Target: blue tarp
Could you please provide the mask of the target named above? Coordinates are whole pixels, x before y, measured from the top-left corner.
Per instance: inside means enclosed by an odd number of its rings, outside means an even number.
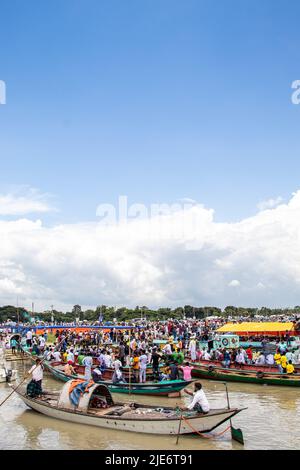
[[[86,381],[79,384],[75,387],[69,396],[69,398],[72,404],[76,407],[78,407],[79,401],[81,396],[84,392],[89,383],[90,382]]]

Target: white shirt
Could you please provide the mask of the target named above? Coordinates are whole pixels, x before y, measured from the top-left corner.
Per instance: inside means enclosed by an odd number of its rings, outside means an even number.
[[[71,361],[73,362],[75,361],[74,354],[70,351],[67,356],[67,361]]]
[[[194,396],[193,400],[189,406],[188,407],[189,410],[192,410],[197,403],[201,406],[203,411],[205,412],[209,412],[210,408],[208,401],[203,390],[202,389],[193,394]]]
[[[32,332],[30,331],[29,330],[26,334],[26,338],[28,339],[32,339]]]
[[[143,354],[144,355],[141,355],[139,359],[140,361],[140,369],[146,369],[147,365],[148,359],[147,355]]]
[[[32,373],[32,376],[33,380],[38,381],[43,379],[43,369],[41,365],[36,366],[35,364],[29,371],[29,373]]]
[[[55,359],[55,361],[61,361],[61,355],[59,351],[56,351],[52,353]]]
[[[86,356],[83,361],[83,366],[84,364],[86,368],[91,368],[93,363],[93,361],[92,357],[88,356]]]
[[[122,365],[121,361],[117,359],[116,361],[115,359],[114,366],[115,370],[119,370],[119,369]]]
[[[110,355],[104,355],[104,362],[106,367],[108,368],[112,367],[111,366],[112,361]]]
[[[270,365],[273,365],[274,363],[274,359],[273,354],[268,354],[270,355],[267,355],[266,359],[266,363]]]

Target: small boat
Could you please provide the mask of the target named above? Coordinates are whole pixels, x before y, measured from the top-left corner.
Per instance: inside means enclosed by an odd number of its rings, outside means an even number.
[[[56,393],[44,391],[41,398],[31,398],[18,389],[14,390],[28,407],[43,414],[54,418],[76,423],[133,432],[166,435],[191,434],[195,432],[210,432],[239,413],[243,409],[233,408],[214,409],[206,414],[202,414],[195,411],[182,411],[177,408],[152,406],[133,403],[115,403],[106,385],[93,383],[78,399],[78,403],[74,405],[70,398],[70,392],[75,385],[72,380],[64,384],[60,392]]]
[[[230,368],[216,366],[212,363],[207,362],[205,363],[193,363],[194,368],[192,371],[192,376],[199,378],[232,382],[238,382],[258,384],[285,386],[300,387],[300,374],[298,373],[290,374],[267,371],[261,368],[256,368],[256,370],[243,368],[244,369]]]
[[[108,380],[100,380],[96,383],[105,384],[111,392],[132,394],[151,395],[155,395],[172,397],[176,397],[180,396],[180,391],[189,385],[193,381],[188,381],[181,379],[177,380],[167,380],[156,382],[152,381],[148,381],[145,383],[139,383],[131,382],[114,384],[114,383]],[[64,382],[66,382],[72,379],[84,379],[84,367],[80,365],[81,374],[68,376],[64,371],[64,366],[59,362],[49,362],[45,361],[44,363],[46,370],[50,372],[53,377]],[[74,368],[78,370],[78,367]]]
[[[18,371],[15,369],[8,368],[6,362],[5,358],[5,354],[2,348],[0,348],[0,383],[15,381],[18,377]]]

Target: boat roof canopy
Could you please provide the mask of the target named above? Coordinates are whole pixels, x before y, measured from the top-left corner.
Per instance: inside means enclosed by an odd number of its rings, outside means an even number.
[[[291,322],[282,323],[280,322],[244,322],[240,323],[229,323],[217,329],[217,332],[222,333],[230,332],[239,334],[248,333],[266,333],[264,334],[271,333],[284,333],[288,331],[294,330],[294,324]]]
[[[65,409],[83,411],[81,412],[86,412],[88,409],[92,398],[96,395],[104,397],[109,405],[113,405],[113,400],[110,392],[106,386],[102,384],[97,384],[95,383],[91,386],[88,389],[79,399],[78,407],[75,408],[70,399],[70,395],[69,391],[73,383],[79,380],[75,379],[69,381],[65,383],[61,391],[60,396],[58,402],[58,406]]]

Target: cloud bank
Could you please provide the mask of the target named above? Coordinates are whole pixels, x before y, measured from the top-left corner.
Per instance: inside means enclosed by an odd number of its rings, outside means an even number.
[[[51,207],[48,201],[48,195],[42,194],[37,190],[33,188],[29,188],[25,186],[26,187],[21,187],[7,194],[0,194],[0,216],[18,216],[25,215],[33,213],[44,213],[56,210],[52,207]]]
[[[61,225],[49,228],[44,226],[41,220],[32,221],[27,218],[0,221],[0,304],[15,303],[18,295],[19,302],[29,307],[34,300],[37,311],[47,309],[53,303],[56,308],[66,309],[77,303],[85,307],[101,304],[134,306],[145,305],[149,307],[192,305],[211,305],[223,307],[227,305],[253,306],[291,306],[300,305],[300,191],[292,195],[288,203],[258,213],[237,223],[215,223],[213,210],[197,205],[184,212],[178,211],[170,216],[158,216],[150,220],[138,220],[106,227],[96,222],[87,224]],[[11,212],[18,211],[8,202]],[[6,213],[2,206],[2,214]]]

